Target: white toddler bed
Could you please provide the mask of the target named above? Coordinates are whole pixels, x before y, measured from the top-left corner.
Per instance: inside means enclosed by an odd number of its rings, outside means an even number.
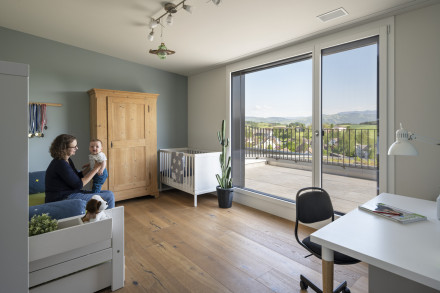
[[[95,292],[110,286],[113,291],[123,287],[125,276],[124,266],[125,262],[124,255],[124,207],[120,206],[105,211],[109,218],[100,221],[82,224],[80,216],[58,220],[58,230],[47,233],[29,237],[29,293],[50,293],[61,292],[65,293],[90,292]]]
[[[194,206],[197,207],[197,197],[198,195],[215,191],[218,184],[215,174],[221,174],[220,161],[219,163],[220,152],[212,152],[199,150],[188,148],[176,148],[172,149],[160,149],[160,178],[161,190],[162,188],[162,184],[164,184],[194,195]]]

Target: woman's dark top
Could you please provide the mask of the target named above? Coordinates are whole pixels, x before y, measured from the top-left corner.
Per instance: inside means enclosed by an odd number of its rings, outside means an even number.
[[[45,202],[51,202],[63,200],[67,198],[70,194],[79,192],[83,186],[82,180],[81,179],[83,176],[82,172],[78,172],[73,163],[69,157],[68,162],[62,159],[53,159],[49,165],[46,171],[45,178]]]

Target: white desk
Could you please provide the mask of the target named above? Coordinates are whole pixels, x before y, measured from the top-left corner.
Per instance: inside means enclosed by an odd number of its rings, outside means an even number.
[[[440,222],[436,216],[436,202],[391,194],[383,193],[369,202],[381,202],[427,216],[429,220],[405,224],[401,224],[358,209],[354,210],[330,224],[315,232],[311,236],[312,241],[322,246],[323,262],[323,281],[324,293],[333,291],[333,251],[338,251],[358,259],[382,270],[387,271],[405,278],[425,285],[436,290],[440,290]]]

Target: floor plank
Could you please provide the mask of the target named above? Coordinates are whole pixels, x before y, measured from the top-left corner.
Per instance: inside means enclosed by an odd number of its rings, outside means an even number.
[[[321,261],[313,257],[304,258],[308,253],[296,241],[294,235],[294,222],[277,217],[234,202],[231,209],[219,209],[216,196],[208,194],[199,197],[198,207],[193,208],[193,196],[180,191],[172,190],[161,193],[159,198],[145,197],[118,202],[116,206],[125,206],[125,258],[126,262],[125,287],[117,291],[121,293],[144,292],[301,292],[299,285],[299,275],[304,274],[321,286]],[[335,266],[335,284],[346,279],[353,293],[368,293],[368,266],[364,263],[348,266]],[[302,226],[301,238],[312,232],[314,229]],[[111,292],[110,287],[99,292],[102,293]]]

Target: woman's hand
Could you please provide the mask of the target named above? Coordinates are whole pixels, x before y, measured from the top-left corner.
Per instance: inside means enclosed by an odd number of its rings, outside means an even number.
[[[83,174],[87,173],[88,172],[90,168],[90,164],[88,164],[90,163],[86,164],[82,166],[82,170]]]
[[[98,163],[96,162],[93,169],[86,173],[83,172],[84,176],[85,177],[81,178],[82,182],[84,187],[93,177],[99,170],[101,166],[101,163]]]
[[[92,172],[95,172],[96,173],[100,168],[102,163],[100,163],[96,161],[95,160],[95,164],[93,170],[92,168]],[[96,169],[96,172],[95,171]]]

